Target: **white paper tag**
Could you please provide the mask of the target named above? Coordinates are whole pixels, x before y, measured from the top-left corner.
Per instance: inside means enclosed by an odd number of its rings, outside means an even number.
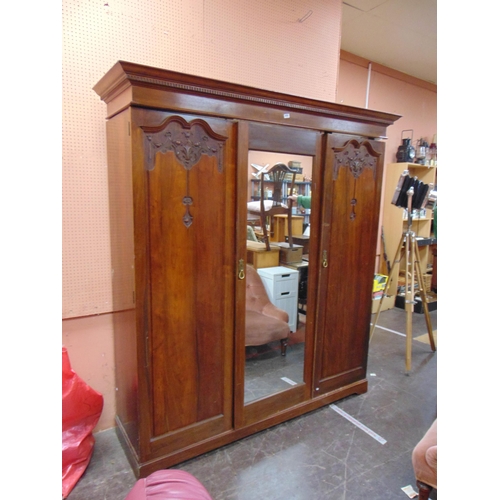
[[[280,379],[291,385],[298,385],[294,381],[286,377],[283,377]]]
[[[411,485],[409,485],[401,488],[403,492],[405,492],[409,498],[414,498],[418,497],[418,493],[415,491]]]

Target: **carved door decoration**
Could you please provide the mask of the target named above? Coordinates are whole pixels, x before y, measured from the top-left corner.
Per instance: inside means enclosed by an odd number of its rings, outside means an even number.
[[[351,140],[343,148],[333,148],[334,154],[334,164],[333,181],[337,180],[339,169],[343,167],[348,168],[355,180],[353,188],[353,193],[350,202],[351,208],[350,219],[353,220],[356,218],[356,206],[358,201],[356,197],[356,190],[357,180],[365,169],[372,169],[374,178],[376,174],[375,167],[380,154],[376,152],[367,140],[361,144],[356,140]]]
[[[232,362],[232,339],[234,320],[234,275],[227,272],[235,263],[235,189],[236,175],[234,145],[234,124],[225,120],[195,118],[188,121],[183,116],[168,116],[157,126],[141,125],[142,135],[136,134],[143,146],[142,163],[137,165],[136,180],[144,208],[144,220],[137,223],[137,230],[141,235],[140,254],[145,256],[144,291],[144,309],[148,311],[144,328],[147,341],[147,357],[152,380],[147,399],[150,406],[151,432],[165,446],[182,441],[185,445],[225,431],[232,425],[232,374],[227,368]]]
[[[187,227],[191,226],[193,219],[190,210],[193,200],[189,192],[189,174],[192,168],[199,162],[202,155],[216,156],[218,172],[222,173],[224,162],[224,144],[227,138],[214,132],[206,122],[200,119],[196,119],[190,122],[179,116],[173,116],[156,127],[142,127],[145,134],[146,168],[149,171],[153,170],[155,165],[155,157],[157,152],[165,153],[169,151],[174,152],[178,162],[186,169],[186,183],[187,191],[181,202],[186,208],[182,223]]]

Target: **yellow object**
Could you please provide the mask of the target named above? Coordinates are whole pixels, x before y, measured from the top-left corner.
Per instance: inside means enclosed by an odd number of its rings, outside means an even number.
[[[383,290],[387,281],[388,277],[389,276],[379,274],[375,274],[374,277],[373,288],[372,292],[377,292]]]

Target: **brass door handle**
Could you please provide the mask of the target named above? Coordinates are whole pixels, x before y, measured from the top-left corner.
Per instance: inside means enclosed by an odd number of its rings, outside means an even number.
[[[322,265],[324,268],[328,267],[327,252],[325,249],[323,252],[323,258]]]
[[[243,280],[245,277],[245,269],[244,260],[242,259],[239,260],[238,273],[238,279]]]

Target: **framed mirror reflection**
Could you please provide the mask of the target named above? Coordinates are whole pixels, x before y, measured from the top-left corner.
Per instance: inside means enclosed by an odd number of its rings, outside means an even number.
[[[244,403],[246,405],[305,383],[304,372],[309,252],[313,157],[285,152],[250,150],[248,156],[247,223],[247,258],[245,308],[245,338]],[[285,175],[276,186],[273,176],[273,167],[283,165]],[[283,208],[275,213],[270,209],[273,203]]]

